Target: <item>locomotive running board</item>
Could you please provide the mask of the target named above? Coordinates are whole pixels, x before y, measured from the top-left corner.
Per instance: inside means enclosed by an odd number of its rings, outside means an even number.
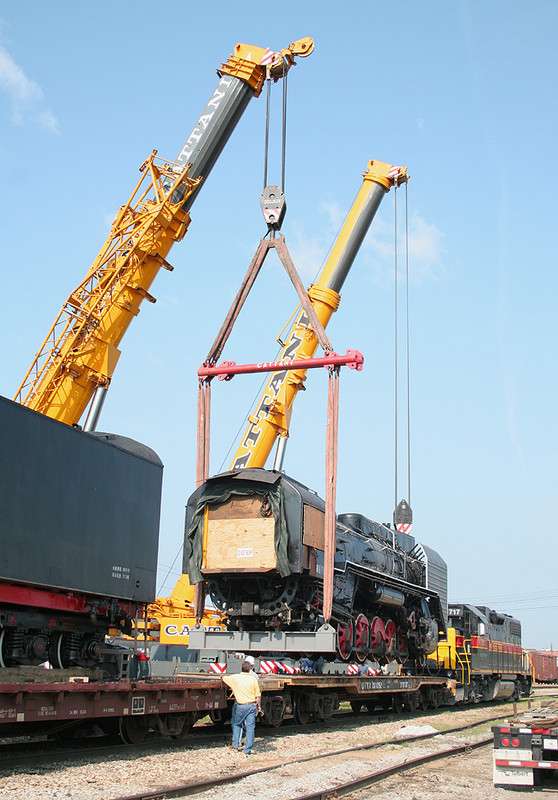
[[[243,652],[279,652],[283,653],[318,652],[336,652],[336,631],[331,625],[324,625],[314,632],[276,631],[272,632],[256,631],[214,631],[192,628],[189,634],[189,649],[207,650],[206,649]]]

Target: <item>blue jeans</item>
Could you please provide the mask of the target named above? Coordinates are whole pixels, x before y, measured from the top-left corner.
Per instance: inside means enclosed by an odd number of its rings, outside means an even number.
[[[256,719],[257,715],[257,703],[238,704],[235,700],[233,708],[231,723],[233,736],[232,741],[232,746],[236,749],[240,749],[243,727],[245,728],[245,742],[244,753],[250,753],[254,744]]]

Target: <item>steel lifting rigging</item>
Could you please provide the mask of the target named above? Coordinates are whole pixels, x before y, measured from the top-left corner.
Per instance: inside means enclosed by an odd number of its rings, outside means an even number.
[[[399,400],[399,323],[398,300],[399,289],[398,284],[398,235],[397,220],[398,216],[397,191],[394,192],[394,492],[395,502],[393,516],[394,525],[397,530],[404,533],[410,533],[413,522],[413,515],[411,505],[411,436],[410,413],[410,335],[409,312],[409,255],[408,202],[407,185],[405,185],[405,277],[404,285],[405,289],[405,355],[406,409],[407,444],[406,450],[407,472],[407,499],[398,500],[398,480],[399,466],[398,462]]]
[[[326,353],[334,350],[324,334],[324,341],[320,341],[316,332],[319,328],[313,323],[311,315],[316,315],[320,328],[325,329],[340,302],[340,292],[364,238],[384,196],[391,188],[408,180],[406,167],[398,167],[378,161],[370,161],[360,189],[323,269],[315,284],[311,285],[307,293],[309,304],[303,305],[298,313],[279,357],[279,362],[313,358],[319,343]],[[249,424],[245,431],[231,465],[231,469],[250,467],[264,467],[277,438],[285,439],[288,435],[289,419],[293,403],[297,393],[304,387],[306,373],[304,369],[287,372],[283,370],[271,375],[252,413],[248,418]]]
[[[119,345],[131,321],[138,314],[143,300],[156,301],[148,291],[160,268],[173,269],[166,259],[174,242],[183,238],[190,222],[190,209],[200,189],[252,97],[260,95],[266,76],[273,81],[283,78],[294,64],[296,56],[308,56],[313,50],[313,40],[305,37],[279,52],[237,43],[234,52],[218,72],[219,82],[175,161],[160,161],[154,151],[140,168],[142,175],[127,203],[120,209],[105,243],[84,279],[68,298],[41,346],[14,399],[27,407],[71,425],[78,424],[94,396],[85,427],[91,431],[94,427],[120,354]]]
[[[370,161],[363,184],[317,283],[305,292],[279,229],[285,214],[284,194],[275,186],[266,186],[261,199],[262,210],[268,226],[270,239],[262,238],[239,291],[203,365],[199,370],[197,486],[201,486],[209,477],[210,382],[214,376],[227,380],[235,374],[260,371],[271,373],[254,415],[249,417],[249,426],[231,467],[232,471],[255,467],[264,467],[277,437],[287,438],[292,404],[297,393],[303,386],[307,369],[313,366],[327,366],[329,372],[326,438],[326,490],[323,615],[327,623],[332,613],[333,579],[333,562],[335,551],[335,509],[337,442],[338,374],[341,364],[362,368],[362,356],[350,350],[345,358],[335,354],[325,332],[325,327],[339,303],[341,288],[383,197],[392,186],[408,181],[406,168],[374,161]],[[276,251],[298,293],[301,309],[278,361],[266,364],[237,366],[234,362],[227,361],[216,366],[236,320],[268,252],[273,247]],[[198,620],[202,618],[204,603],[204,586],[202,581],[195,580],[195,613]],[[318,343],[324,351],[324,358],[314,358]]]

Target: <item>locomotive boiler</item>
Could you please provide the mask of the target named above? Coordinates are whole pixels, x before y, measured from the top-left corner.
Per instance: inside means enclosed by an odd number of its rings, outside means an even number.
[[[188,499],[183,567],[193,583],[203,581],[214,605],[225,615],[228,630],[287,630],[314,631],[322,624],[324,545],[324,501],[304,485],[280,472],[256,468],[229,472],[209,479]],[[358,514],[344,514],[337,517],[332,624],[337,628],[337,653],[342,659],[421,661],[436,648],[439,631],[445,631],[447,615],[447,567],[439,554],[410,536]]]

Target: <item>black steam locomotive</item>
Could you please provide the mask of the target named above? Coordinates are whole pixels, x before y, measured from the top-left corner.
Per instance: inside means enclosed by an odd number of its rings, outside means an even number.
[[[274,629],[312,631],[320,627],[323,596],[324,502],[314,492],[281,472],[247,469],[212,477],[190,497],[187,508],[184,559],[184,568],[193,583],[204,580],[211,599],[225,616],[230,630]],[[332,623],[337,627],[337,653],[342,659],[421,661],[436,648],[439,631],[445,631],[447,618],[447,565],[436,552],[388,526],[374,522],[359,514],[339,515],[337,523]]]
[[[48,660],[54,668],[102,666],[105,634],[111,629],[130,633],[132,620],[155,595],[155,586],[163,464],[152,450],[132,440],[110,434],[88,434],[0,397],[0,540],[3,554],[0,566],[0,666],[37,665]]]

